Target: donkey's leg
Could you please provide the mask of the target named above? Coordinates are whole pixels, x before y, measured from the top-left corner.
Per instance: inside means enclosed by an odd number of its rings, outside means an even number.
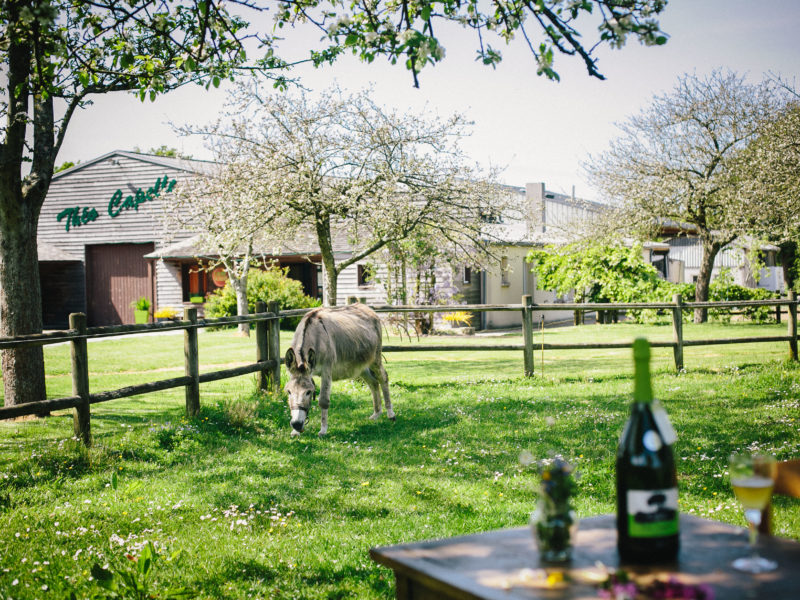
[[[387,413],[387,417],[391,420],[395,420],[396,417],[392,405],[390,397],[388,381],[388,376],[382,363],[382,359],[379,357],[377,361],[370,368],[373,374],[379,382],[382,392]]]
[[[323,373],[321,377],[319,398],[318,403],[321,410],[321,426],[318,436],[322,436],[326,435],[328,427],[328,410],[330,402],[330,397],[332,377],[330,373]]]
[[[368,367],[362,371],[361,377],[368,385],[372,393],[374,412],[369,418],[375,420],[379,418],[381,413],[381,401],[378,380]]]

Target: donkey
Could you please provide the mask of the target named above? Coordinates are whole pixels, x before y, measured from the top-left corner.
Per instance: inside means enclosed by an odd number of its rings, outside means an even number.
[[[327,415],[330,402],[331,382],[336,380],[361,377],[372,391],[374,411],[369,419],[375,420],[381,416],[381,390],[383,396],[388,418],[394,421],[395,417],[389,394],[388,377],[382,363],[382,329],[380,320],[373,310],[362,304],[353,304],[341,307],[319,307],[307,313],[298,325],[291,344],[285,355],[285,364],[290,376],[285,388],[291,413],[292,436],[300,435],[303,431],[317,390],[311,375],[319,375],[321,379],[318,403],[321,409],[321,427],[318,436],[325,436],[328,426]]]

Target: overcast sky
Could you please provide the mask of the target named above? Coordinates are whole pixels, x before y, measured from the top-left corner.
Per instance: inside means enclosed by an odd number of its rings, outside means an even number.
[[[670,90],[681,73],[707,74],[716,68],[729,68],[758,81],[769,72],[800,82],[800,0],[671,0],[660,21],[671,40],[663,47],[644,47],[632,41],[621,50],[602,49],[598,67],[608,79],[601,81],[588,77],[582,63],[567,56],[557,56],[555,66],[562,78],[558,84],[536,76],[533,59],[521,43],[503,49],[504,60],[495,70],[474,62],[475,44],[468,31],[455,38],[441,40],[448,53],[442,64],[422,70],[420,90],[413,88],[412,78],[402,65],[392,66],[380,60],[367,66],[350,57],[322,69],[304,68],[297,72],[305,86],[320,91],[336,81],[342,88],[356,90],[374,84],[374,99],[386,106],[448,115],[460,111],[474,121],[473,135],[462,144],[474,161],[505,167],[502,180],[514,186],[542,180],[551,191],[570,193],[574,184],[577,196],[593,199],[598,197],[585,180],[580,164],[590,155],[602,152],[616,135],[615,125],[648,104],[653,95]],[[165,144],[199,158],[212,158],[199,139],[178,137],[169,123],[207,123],[215,118],[225,98],[224,89],[207,92],[198,86],[175,91],[153,102],[141,102],[127,94],[113,94],[97,98],[94,105],[74,116],[57,161],[85,161],[113,150],[147,149]],[[287,31],[285,55],[303,50],[309,42],[308,33],[297,34]]]

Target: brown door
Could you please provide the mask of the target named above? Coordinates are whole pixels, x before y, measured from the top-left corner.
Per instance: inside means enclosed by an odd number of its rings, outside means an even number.
[[[144,296],[152,301],[151,288],[147,260],[142,256],[154,250],[154,243],[144,244],[120,244],[92,245],[86,247],[87,309],[87,321],[90,326],[125,324],[134,324],[134,315],[131,303]]]

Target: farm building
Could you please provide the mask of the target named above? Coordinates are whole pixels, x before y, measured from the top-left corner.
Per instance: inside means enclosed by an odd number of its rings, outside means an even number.
[[[202,266],[215,257],[188,231],[166,232],[163,224],[164,206],[163,198],[179,181],[207,171],[214,163],[120,151],[114,151],[56,174],[40,214],[38,233],[44,324],[45,328],[64,328],[70,312],[86,312],[90,325],[133,323],[132,302],[143,296],[151,300],[154,309],[167,306],[180,309],[197,304],[196,300],[226,283],[224,269],[205,270]],[[502,241],[502,264],[481,273],[462,268],[459,274],[442,272],[440,280],[456,287],[463,301],[471,303],[519,303],[522,293],[535,293],[537,303],[555,299],[551,293],[535,291],[535,282],[523,259],[530,246],[558,239],[558,225],[575,209],[575,199],[545,191],[543,184],[531,184],[524,188],[507,188],[519,200],[519,214],[506,216],[491,224]],[[313,237],[300,236],[281,246],[279,254],[266,257],[289,270],[289,275],[302,282],[306,295],[323,298],[324,281],[319,252]],[[387,303],[385,267],[365,264],[352,265],[339,276],[339,303],[344,303],[349,295],[367,299],[371,303]],[[504,313],[487,314],[481,326],[493,328],[515,325]],[[334,247],[338,259],[350,254],[346,239],[341,235]],[[581,203],[580,212],[592,207],[591,203]]]
[[[132,303],[142,296],[150,299],[154,308],[199,306],[206,294],[225,285],[227,277],[223,268],[202,268],[215,258],[212,251],[201,247],[191,231],[164,231],[164,196],[180,181],[208,171],[214,163],[120,151],[114,151],[56,174],[40,214],[38,236],[44,328],[66,328],[69,312],[86,312],[90,325],[133,323]],[[536,303],[568,301],[538,287],[525,257],[532,247],[565,241],[579,229],[588,226],[604,205],[548,191],[543,183],[532,183],[522,187],[505,186],[514,209],[487,222],[487,230],[496,240],[499,263],[478,272],[466,266],[443,265],[435,270],[436,287],[448,291],[439,297],[469,304],[518,304],[522,295],[531,294]],[[302,282],[306,295],[323,299],[325,284],[318,246],[312,235],[299,235],[290,241],[261,252],[263,257],[288,269],[289,276]],[[345,303],[348,296],[364,298],[372,304],[398,303],[398,273],[391,274],[385,264],[365,262],[345,269],[339,276],[337,303]],[[693,238],[679,237],[645,246],[647,257],[671,281],[690,281],[700,257]],[[754,277],[743,266],[741,250],[728,249],[719,255],[716,266],[728,266],[742,283],[755,285]],[[519,326],[521,317],[515,312],[483,313],[477,327],[491,329]],[[782,284],[781,271],[769,263],[757,284],[779,290]],[[334,238],[334,250],[338,260],[351,255],[346,236],[339,235]],[[547,320],[568,319],[569,312],[544,312]],[[404,297],[414,300],[409,289]]]
[[[38,239],[44,323],[44,328],[66,328],[69,312],[86,312],[89,325],[134,323],[132,303],[142,296],[150,299],[154,308],[167,306],[180,308],[193,305],[192,298],[201,298],[215,288],[224,286],[227,277],[222,269],[201,270],[202,262],[187,244],[193,232],[166,232],[163,223],[164,206],[163,196],[181,180],[195,176],[214,166],[209,162],[156,156],[124,151],[115,151],[55,174],[39,218]],[[276,256],[275,260],[304,282],[307,294],[316,295],[316,266],[295,256]],[[179,250],[163,258],[153,253],[166,246]]]

